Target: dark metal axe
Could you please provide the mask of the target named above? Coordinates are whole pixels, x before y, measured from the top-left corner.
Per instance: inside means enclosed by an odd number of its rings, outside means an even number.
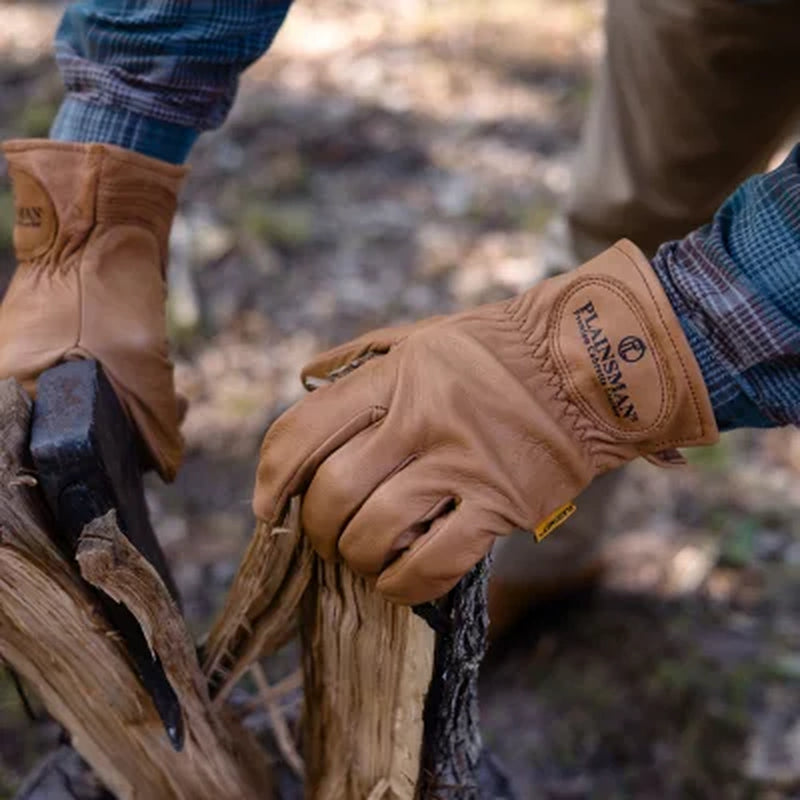
[[[99,363],[90,360],[66,362],[48,370],[39,377],[33,412],[30,449],[39,482],[56,524],[56,530],[70,556],[74,557],[80,535],[87,524],[115,509],[120,530],[156,570],[175,601],[179,603],[177,590],[151,525],[145,501],[141,467],[141,448],[136,434]],[[180,704],[158,658],[152,654],[136,619],[126,607],[98,590],[92,589],[105,616],[121,637],[143,685],[151,697],[175,750],[182,749],[184,733]]]

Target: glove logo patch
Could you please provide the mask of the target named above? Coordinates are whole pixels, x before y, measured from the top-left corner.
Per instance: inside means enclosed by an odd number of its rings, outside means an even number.
[[[555,306],[550,335],[552,352],[569,396],[600,427],[615,434],[631,436],[652,431],[662,424],[671,412],[674,394],[658,339],[653,333],[645,310],[636,296],[624,285],[604,276],[575,282]]]
[[[15,221],[15,225],[23,227],[37,228],[41,227],[45,210],[40,206],[23,206],[16,209]]]
[[[639,415],[631,397],[613,346],[600,324],[600,316],[592,301],[588,301],[573,312],[581,339],[591,362],[596,377],[604,392],[614,414],[618,418],[634,422],[639,422]],[[620,343],[618,350],[621,358],[627,361],[637,361],[641,359],[646,349],[644,342],[638,337],[626,335]],[[622,356],[623,352],[627,353],[628,357]],[[624,342],[626,346],[623,351]]]
[[[637,363],[644,355],[646,350],[646,346],[643,340],[636,336],[629,335],[624,337],[620,342],[618,349],[618,355],[625,361],[629,363]]]
[[[14,244],[17,256],[21,260],[33,258],[42,254],[50,247],[56,235],[57,219],[53,203],[42,185],[31,175],[19,169],[12,169],[11,176],[14,186],[15,206],[14,229]]]

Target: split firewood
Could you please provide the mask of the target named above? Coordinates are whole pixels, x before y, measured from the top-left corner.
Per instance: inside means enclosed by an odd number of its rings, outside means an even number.
[[[325,564],[312,552],[299,527],[299,500],[295,498],[281,524],[271,530],[259,523],[220,617],[204,645],[205,669],[201,673],[181,615],[157,574],[120,533],[112,512],[84,529],[74,563],[56,544],[26,457],[30,402],[15,381],[4,381],[0,391],[0,654],[40,696],[49,712],[64,726],[83,761],[63,752],[47,759],[18,797],[26,800],[106,800],[102,785],[118,800],[202,800],[206,798],[300,800],[299,774],[304,774],[307,800],[510,800],[507,783],[483,751],[477,717],[477,673],[485,645],[485,565],[480,567],[442,603],[427,609],[426,620],[412,609],[391,605],[343,564]],[[268,733],[273,743],[260,748],[230,709],[235,686],[259,658],[278,649],[300,630],[302,639],[304,704],[299,742],[286,741],[294,728],[276,717],[274,689],[257,673],[260,696],[274,723]],[[184,710],[186,729],[185,752],[175,753],[115,634],[102,616],[84,579],[129,608],[161,661]],[[82,781],[61,780],[76,771]]]
[[[225,697],[255,658],[275,650],[300,627],[303,644],[304,686],[303,742],[307,800],[366,800],[373,795],[381,800],[414,800],[421,759],[424,702],[431,676],[435,636],[429,626],[409,609],[390,604],[344,566],[326,564],[314,555],[299,528],[299,499],[295,498],[281,524],[271,531],[260,522],[227,598],[226,606],[208,638],[206,672],[212,684],[219,686],[218,696]]]
[[[56,541],[26,457],[31,402],[15,380],[0,381],[0,655],[41,698],[49,713],[69,731],[73,745],[106,787],[121,800],[201,800],[205,798],[270,798],[272,790],[267,760],[250,735],[223,709],[213,709],[182,617],[157,574],[119,532],[112,515],[99,521],[81,540],[78,561],[86,579],[110,595],[128,604],[164,665],[170,681],[180,699],[185,714],[186,740],[183,752],[176,753],[168,741],[160,721],[113,631],[97,609],[96,601],[79,574],[78,564],[68,559]]]
[[[302,626],[306,708],[304,738],[308,780],[307,797],[311,800],[334,800],[376,797],[382,800],[415,800],[420,772],[424,723],[423,712],[432,674],[435,636],[428,624],[409,609],[390,603],[342,564],[327,564],[318,559],[303,609]]]
[[[299,518],[300,500],[296,497],[291,503],[284,518],[278,526],[270,528],[263,522],[258,522],[222,610],[206,641],[204,671],[208,680],[215,688],[217,703],[221,703],[258,657],[276,651],[297,633],[301,601],[312,577],[315,555],[302,536]]]
[[[256,658],[273,652],[298,628],[302,638],[304,701],[302,739],[307,800],[514,800],[507,779],[483,746],[479,729],[477,677],[486,646],[488,562],[481,563],[442,603],[416,611],[387,602],[366,580],[355,575],[343,563],[329,564],[314,556],[300,529],[299,498],[295,498],[281,523],[272,531],[260,522],[228,595],[226,605],[207,642],[206,674],[224,698]]]

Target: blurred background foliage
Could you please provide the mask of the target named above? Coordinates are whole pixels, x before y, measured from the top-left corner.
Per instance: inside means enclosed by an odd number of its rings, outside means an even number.
[[[169,314],[180,389],[192,402],[185,425],[187,461],[174,486],[151,485],[149,494],[157,528],[177,575],[191,624],[202,633],[220,602],[251,529],[249,501],[256,450],[269,420],[301,394],[297,371],[312,352],[376,326],[453,310],[515,293],[540,278],[542,235],[568,185],[570,162],[590,94],[592,69],[602,51],[601,2],[594,0],[298,0],[272,51],[246,74],[232,116],[223,129],[204,136],[195,150],[172,241]],[[691,454],[687,470],[662,471],[645,464],[632,466],[616,504],[613,535],[602,534],[611,567],[598,591],[556,608],[541,609],[492,653],[483,675],[483,730],[510,773],[520,798],[647,800],[681,798],[786,800],[800,797],[800,434],[794,430],[730,435],[713,449]],[[0,1],[0,136],[45,136],[63,91],[52,59],[51,40],[63,3]],[[10,797],[20,778],[60,734],[51,722],[28,723],[10,679],[0,680],[0,797]],[[0,282],[10,278],[12,202],[4,165],[0,167]],[[292,667],[292,652],[271,668],[278,674]]]

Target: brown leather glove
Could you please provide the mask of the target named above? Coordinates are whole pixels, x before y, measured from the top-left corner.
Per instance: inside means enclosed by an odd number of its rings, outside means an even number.
[[[543,535],[568,513],[569,504],[596,476],[641,455],[666,464],[680,460],[675,447],[713,443],[719,436],[701,373],[669,303],[645,256],[631,243],[624,240],[572,273],[545,281],[517,298],[405,328],[377,331],[320,356],[303,370],[306,380],[320,381],[334,371],[353,371],[304,398],[274,423],[263,443],[254,500],[256,515],[273,522],[291,495],[303,493],[302,522],[313,545],[325,559],[341,554],[356,572],[377,578],[377,589],[396,602],[417,603],[442,595],[490,549],[495,537],[520,527]]]
[[[94,358],[101,362],[121,401],[136,424],[163,478],[172,479],[180,463],[182,448],[172,366],[167,349],[165,318],[167,243],[178,190],[185,170],[117,147],[38,140],[11,141],[3,145],[14,190],[15,208],[14,244],[19,265],[0,307],[0,377],[16,377],[32,393],[39,373],[66,359]]]

